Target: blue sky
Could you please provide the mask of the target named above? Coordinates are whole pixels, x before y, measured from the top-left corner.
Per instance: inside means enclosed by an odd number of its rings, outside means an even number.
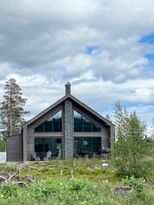
[[[86,53],[89,55],[96,55],[100,53],[102,49],[101,48],[100,46],[90,45],[92,46],[87,46],[86,49]]]
[[[151,124],[154,113],[154,29],[153,25],[154,19],[154,0],[137,0],[133,1],[125,0],[65,0],[61,1],[45,0],[37,0],[37,5],[35,0],[24,0],[4,1],[0,0],[0,101],[4,92],[3,88],[5,81],[12,77],[16,79],[23,91],[24,95],[27,99],[26,109],[31,111],[30,118],[37,114],[64,95],[64,86],[66,82],[70,81],[72,85],[72,94],[104,116],[108,114],[112,115],[114,104],[117,99],[129,110],[136,110],[139,117],[149,125]]]
[[[154,45],[154,33],[151,33],[142,37],[141,38],[139,41],[141,43],[149,44]]]

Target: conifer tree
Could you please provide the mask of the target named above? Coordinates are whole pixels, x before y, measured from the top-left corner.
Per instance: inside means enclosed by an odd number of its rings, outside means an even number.
[[[24,108],[23,108],[25,104],[27,99],[23,98],[23,95],[22,90],[18,84],[17,84],[15,79],[12,78],[7,81],[6,82],[4,87],[5,91],[5,93],[3,97],[3,101],[0,104],[0,113],[1,123],[4,128],[3,134],[5,135],[3,136],[10,136],[20,134],[22,125],[25,123],[24,115],[29,113],[29,112],[24,110]]]

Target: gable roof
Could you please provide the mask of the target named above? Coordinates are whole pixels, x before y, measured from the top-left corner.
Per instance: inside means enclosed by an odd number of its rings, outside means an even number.
[[[28,126],[41,117],[51,110],[65,101],[65,100],[70,99],[78,104],[92,114],[98,118],[106,123],[107,125],[114,126],[114,124],[112,122],[105,118],[101,115],[82,102],[76,98],[72,95],[70,94],[68,94],[66,95],[58,100],[58,101],[53,104],[41,112],[26,123],[24,126]]]

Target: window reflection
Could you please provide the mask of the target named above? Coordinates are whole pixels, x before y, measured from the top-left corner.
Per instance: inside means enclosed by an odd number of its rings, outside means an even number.
[[[91,121],[80,114],[78,112],[74,111],[74,131],[77,132],[100,132],[101,130],[101,128],[92,122]]]
[[[56,115],[50,117],[47,121],[43,122],[42,124],[35,128],[35,132],[58,132],[62,131],[62,111],[59,111],[59,112],[55,114]]]
[[[47,152],[50,151],[51,151],[52,155],[52,157],[57,157],[61,158],[61,138],[57,138],[51,137],[53,138],[41,137],[42,138],[36,137],[35,140],[35,151],[37,155],[38,156],[42,159],[47,156]]]
[[[74,156],[84,156],[84,154],[89,154],[87,155],[92,156],[94,154],[99,155],[101,152],[101,138],[99,137],[75,137],[74,140]]]

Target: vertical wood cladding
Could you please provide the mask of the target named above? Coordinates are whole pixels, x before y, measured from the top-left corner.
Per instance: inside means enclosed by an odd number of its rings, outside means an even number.
[[[22,136],[20,135],[16,136],[11,136],[7,138],[7,161],[10,162],[19,162],[23,161],[23,145],[22,145],[23,143]]]

